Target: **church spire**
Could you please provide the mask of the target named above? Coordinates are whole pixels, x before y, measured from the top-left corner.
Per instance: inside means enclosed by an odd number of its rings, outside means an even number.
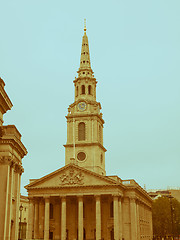
[[[80,71],[84,71],[86,70],[91,72],[92,74],[92,71],[90,61],[90,56],[89,49],[88,38],[86,34],[86,18],[84,21],[84,33],[82,41],[81,55],[80,62],[80,67],[78,73],[82,72]]]

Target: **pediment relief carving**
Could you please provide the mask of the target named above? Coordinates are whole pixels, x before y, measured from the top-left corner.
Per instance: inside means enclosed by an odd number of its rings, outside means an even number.
[[[75,171],[74,169],[70,169],[67,173],[64,173],[59,177],[61,182],[60,184],[65,185],[83,185],[84,183],[84,176],[82,172],[83,171]]]

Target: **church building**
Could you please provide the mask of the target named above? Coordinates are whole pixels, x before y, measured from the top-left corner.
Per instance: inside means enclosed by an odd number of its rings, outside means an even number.
[[[67,118],[67,141],[65,145],[65,166],[41,178],[30,180],[30,182],[26,187],[30,203],[29,208],[28,230],[27,239],[42,239],[47,240],[51,239],[58,240],[105,240],[148,240],[152,239],[152,201],[147,192],[136,183],[135,180],[123,180],[117,176],[107,176],[105,169],[105,154],[106,150],[103,144],[103,128],[104,122],[101,111],[101,104],[96,101],[96,88],[97,82],[91,69],[88,39],[86,32],[86,27],[84,27],[84,35],[82,41],[81,55],[78,76],[74,81],[75,100],[68,108]]]

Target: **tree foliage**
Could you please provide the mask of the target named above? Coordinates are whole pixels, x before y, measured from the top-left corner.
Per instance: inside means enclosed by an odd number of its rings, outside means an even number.
[[[155,236],[163,237],[168,236],[179,236],[180,234],[180,202],[175,199],[175,198],[164,197],[160,197],[154,201],[153,204],[152,210],[153,222],[153,232]]]

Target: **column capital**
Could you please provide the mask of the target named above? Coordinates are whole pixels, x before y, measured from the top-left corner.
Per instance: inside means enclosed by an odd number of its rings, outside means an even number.
[[[93,196],[97,199],[97,200],[101,198],[101,194],[97,194]]]
[[[131,203],[132,202],[136,202],[137,200],[137,198],[135,197],[129,197]]]
[[[45,200],[45,202],[50,202],[50,196],[45,196],[43,197]]]
[[[40,198],[39,200],[39,204],[44,204],[44,198]]]
[[[83,200],[83,195],[77,195],[78,200]]]
[[[39,203],[40,202],[40,198],[38,197],[34,197],[33,199],[35,204]]]
[[[62,195],[60,196],[61,202],[65,202],[66,200],[66,195]]]
[[[29,203],[34,203],[34,198],[32,197],[28,197]]]
[[[115,198],[117,197],[118,199],[120,196],[120,194],[116,193],[117,194],[112,194],[112,197]]]

